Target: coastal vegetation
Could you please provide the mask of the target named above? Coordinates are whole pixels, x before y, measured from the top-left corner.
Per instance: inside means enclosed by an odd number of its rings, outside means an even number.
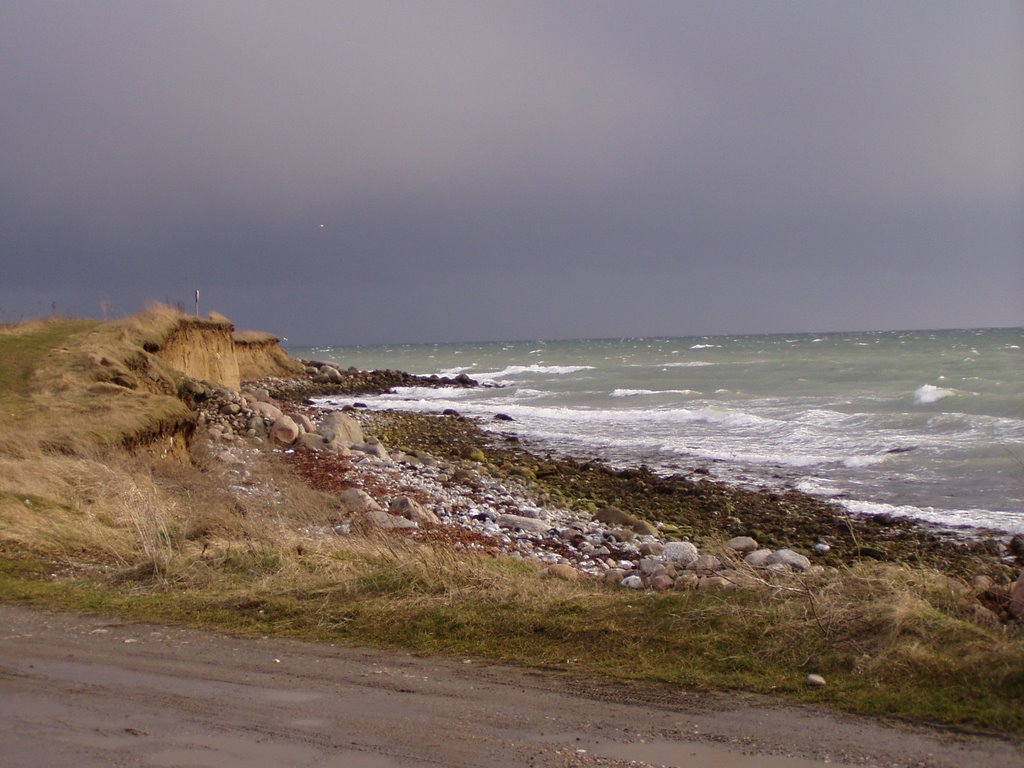
[[[302,367],[282,357],[271,335],[236,335],[227,319],[198,320],[157,306],[141,315],[110,323],[56,318],[0,329],[0,599],[54,609],[102,612],[139,620],[178,623],[249,635],[274,635],[519,664],[644,700],[668,703],[679,688],[740,690],[823,704],[843,710],[1024,736],[1024,633],[1006,606],[1020,567],[994,539],[954,539],[905,522],[851,518],[801,494],[743,491],[683,477],[667,478],[558,457],[490,435],[460,416],[358,413],[363,429],[391,447],[513,484],[544,502],[586,511],[612,505],[723,556],[731,536],[752,535],[773,546],[805,547],[827,531],[833,544],[818,574],[762,579],[755,587],[735,590],[629,590],[596,578],[553,579],[539,563],[472,546],[451,532],[426,535],[357,526],[340,534],[345,461],[323,464],[299,447],[288,453],[244,437],[244,465],[225,461],[197,418],[196,401],[208,381],[230,390],[248,378],[276,377],[278,402],[298,417],[314,383],[288,387],[288,377],[303,378]],[[387,386],[394,376],[353,377],[334,384],[345,391]],[[827,685],[807,685],[808,674],[822,675]]]

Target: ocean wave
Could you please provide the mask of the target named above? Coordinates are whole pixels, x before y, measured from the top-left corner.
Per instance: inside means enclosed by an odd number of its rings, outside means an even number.
[[[666,368],[674,368],[679,367],[686,368],[705,367],[719,365],[717,363],[702,361],[689,361],[685,362],[664,363],[661,367]]]
[[[920,404],[929,404],[957,394],[955,390],[938,387],[930,384],[925,384],[918,388],[913,395],[915,403]]]
[[[651,390],[649,389],[616,389],[610,393],[610,397],[627,397],[651,395],[666,394],[678,394],[692,396],[702,394],[696,390],[688,389]]]
[[[696,344],[690,347],[691,350],[706,349],[717,348],[721,348],[721,345],[711,344]]]
[[[524,374],[567,375],[586,370],[593,370],[596,366],[586,365],[567,365],[563,366],[538,364],[528,365],[513,365],[498,371],[478,374],[478,378],[487,378],[491,379],[511,377]]]

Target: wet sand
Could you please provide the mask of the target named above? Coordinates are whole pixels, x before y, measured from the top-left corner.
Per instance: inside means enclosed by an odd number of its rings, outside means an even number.
[[[50,766],[136,766],[405,768],[411,766],[700,766],[707,768],[803,768],[825,764],[842,765],[1015,768],[1024,765],[1024,753],[1007,741],[836,716],[810,708],[783,706],[759,697],[631,689],[585,684],[513,668],[272,639],[243,639],[193,630],[0,606],[0,765],[27,768]]]

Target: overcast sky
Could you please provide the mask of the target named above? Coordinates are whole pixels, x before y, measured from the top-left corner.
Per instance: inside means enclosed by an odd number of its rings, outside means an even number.
[[[0,321],[42,314],[96,315],[134,312],[154,300],[191,304],[199,287],[203,309],[224,312],[240,327],[272,331],[297,344],[551,338],[1024,325],[1024,2],[865,1],[565,2],[339,2],[140,2],[9,0],[0,9]]]

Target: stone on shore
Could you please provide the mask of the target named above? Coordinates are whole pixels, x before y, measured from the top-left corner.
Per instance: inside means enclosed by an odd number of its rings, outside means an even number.
[[[726,547],[734,551],[746,554],[754,551],[758,549],[758,545],[755,539],[748,536],[739,536],[733,538],[726,542]]]
[[[811,565],[810,559],[790,549],[784,549],[776,550],[767,560],[767,565],[782,564],[794,570],[802,572],[807,570]]]
[[[271,429],[271,437],[276,441],[284,445],[290,445],[295,442],[300,433],[298,425],[288,415],[283,415],[273,422]]]
[[[359,423],[356,419],[344,413],[335,411],[325,414],[316,432],[327,438],[328,442],[336,442],[350,446],[356,444],[361,444],[366,441]]]
[[[546,533],[551,527],[547,521],[539,520],[519,515],[507,514],[498,515],[497,523],[500,527],[505,528],[516,529],[528,532]]]
[[[400,516],[392,515],[379,509],[372,509],[365,512],[363,516],[364,520],[375,527],[392,530],[397,529],[412,529],[418,527],[417,523]]]
[[[340,495],[339,500],[343,508],[347,511],[353,514],[364,514],[370,511],[383,511],[381,506],[367,493],[361,489],[357,488],[349,488]]]
[[[746,555],[744,562],[748,565],[755,568],[765,567],[773,553],[771,549],[758,549]]]
[[[407,496],[401,496],[392,500],[389,506],[388,512],[392,515],[402,517],[421,525],[439,525],[440,521],[436,514],[426,509],[417,501]]]
[[[690,542],[683,542],[673,541],[665,544],[662,555],[667,561],[681,565],[686,566],[697,560],[700,554],[696,546]]]
[[[1024,571],[1023,571],[1010,589],[1008,610],[1013,617],[1018,619],[1024,616]]]
[[[542,572],[543,575],[567,581],[577,581],[581,578],[578,570],[570,565],[561,563],[558,563],[547,566]]]

